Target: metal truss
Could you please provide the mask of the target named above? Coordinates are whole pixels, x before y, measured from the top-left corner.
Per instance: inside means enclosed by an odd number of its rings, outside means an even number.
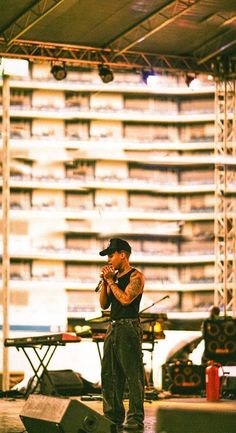
[[[38,0],[34,2],[34,5],[25,11],[15,20],[2,32],[4,41],[4,43],[2,47],[3,51],[7,51],[15,41],[19,38],[31,28],[44,18],[48,14],[53,12],[58,6],[62,4],[65,0]]]
[[[11,43],[5,51],[2,48],[0,37],[0,56],[7,57],[21,58],[33,61],[37,60],[44,61],[58,61],[63,62],[69,65],[82,66],[87,66],[96,67],[98,64],[103,63],[113,68],[128,70],[139,70],[152,68],[153,70],[158,72],[181,73],[193,72],[198,73],[212,73],[212,62],[207,62],[200,65],[194,57],[190,56],[177,56],[131,51],[119,53],[119,51],[108,48],[102,48],[43,42],[20,40],[16,40]]]
[[[200,0],[193,0],[189,1],[183,0],[178,1],[174,0],[171,0],[164,6],[155,11],[149,16],[137,24],[127,31],[120,35],[115,39],[109,42],[108,45],[109,47],[117,50],[117,55],[126,52],[139,43],[142,42],[152,36],[156,33],[169,25],[173,23],[180,17],[190,11]]]
[[[236,310],[236,171],[233,166],[227,165],[222,162],[215,165],[215,296],[214,303],[224,308],[225,315],[230,312],[235,316]],[[215,107],[216,120],[215,124],[216,129],[215,150],[216,161],[229,155],[236,158],[236,82],[231,80],[220,80],[216,82]]]
[[[229,15],[216,12],[204,19],[206,20],[216,17],[219,21],[217,34],[202,46],[196,48],[194,53],[189,56],[181,55],[177,56],[136,50],[136,46],[163,29],[174,24],[182,16],[195,13],[193,8],[203,0],[169,0],[165,5],[160,7],[115,38],[109,41],[102,47],[95,47],[34,41],[22,39],[22,36],[44,19],[48,14],[52,14],[65,0],[36,0],[2,31],[3,36],[0,40],[0,56],[24,58],[29,60],[56,61],[82,66],[96,66],[100,63],[105,63],[110,67],[122,69],[139,69],[150,68],[157,72],[184,73],[192,72],[196,74],[205,73],[217,75],[216,70],[212,66],[217,58],[224,55],[226,50],[236,44],[233,28],[226,29],[235,19],[235,15]],[[233,75],[236,76],[236,59],[234,59]],[[222,41],[222,29],[226,38],[223,45]]]

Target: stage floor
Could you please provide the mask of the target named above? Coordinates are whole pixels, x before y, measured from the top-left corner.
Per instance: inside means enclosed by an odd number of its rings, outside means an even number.
[[[170,398],[165,398],[148,402],[145,402],[145,426],[144,433],[156,433],[157,413],[157,409],[162,405],[168,405],[169,408],[181,405],[184,407],[192,406],[193,407],[210,407],[217,411],[223,408],[223,410],[235,412],[235,418],[236,416],[236,400],[221,400],[215,403],[207,402],[205,398],[195,397],[168,397]],[[19,416],[25,403],[24,398],[0,398],[0,433],[24,433],[25,428]],[[102,401],[83,401],[83,403],[87,405],[96,412],[102,414]],[[79,400],[80,400],[80,397],[71,397]],[[228,433],[224,429],[221,433]],[[188,431],[191,432],[191,427]],[[236,423],[235,425],[235,432],[236,430]],[[46,431],[41,433],[47,433]]]

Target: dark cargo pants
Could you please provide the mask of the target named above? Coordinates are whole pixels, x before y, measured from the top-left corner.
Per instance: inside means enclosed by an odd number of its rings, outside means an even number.
[[[125,410],[123,400],[126,382],[127,381],[129,396],[129,406],[127,414],[127,421],[131,422],[135,422],[142,425],[144,418],[144,375],[142,347],[142,330],[141,325],[138,319],[121,319],[109,325],[104,344],[104,353],[102,361],[102,373],[101,378],[102,382],[103,404],[104,415],[117,424],[123,424],[125,417]]]

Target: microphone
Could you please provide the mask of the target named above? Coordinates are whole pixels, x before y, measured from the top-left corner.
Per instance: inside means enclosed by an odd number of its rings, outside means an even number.
[[[100,279],[95,289],[95,292],[98,292],[100,289],[103,282],[103,279]]]
[[[103,279],[103,272],[99,275],[102,277],[99,281],[95,289],[95,292],[98,292],[99,291],[104,280]],[[115,274],[113,278],[114,280],[114,278],[118,272],[118,269],[117,271],[116,269]]]

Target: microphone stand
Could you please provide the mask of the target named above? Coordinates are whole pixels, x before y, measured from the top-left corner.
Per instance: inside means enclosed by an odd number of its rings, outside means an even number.
[[[139,312],[139,314],[140,314],[147,310],[153,306],[161,302],[165,299],[169,298],[169,295],[167,295],[163,297],[150,305]]]
[[[147,320],[147,322],[150,322],[151,328],[152,339],[151,343],[152,343],[151,349],[142,349],[145,350],[149,350],[151,354],[151,368],[148,381],[146,377],[147,387],[148,390],[153,389],[154,385],[153,378],[153,354],[155,343],[154,327],[155,325],[156,320],[154,319],[152,320]],[[159,303],[168,298],[169,298],[169,295],[166,295],[150,305],[139,312],[139,316],[140,315],[144,312],[149,309],[153,306]],[[152,396],[154,397],[155,400],[156,398],[156,396]]]

